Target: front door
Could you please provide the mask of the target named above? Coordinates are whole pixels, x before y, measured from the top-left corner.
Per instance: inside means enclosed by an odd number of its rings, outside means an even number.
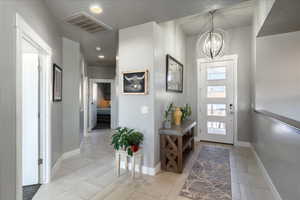
[[[198,104],[200,115],[199,119],[200,131],[200,140],[224,143],[233,144],[234,138],[234,104],[235,106],[234,97],[235,93],[234,88],[234,67],[236,63],[236,59],[227,59],[223,58],[225,59],[220,59],[211,61],[205,60],[199,62],[198,84],[199,92]]]

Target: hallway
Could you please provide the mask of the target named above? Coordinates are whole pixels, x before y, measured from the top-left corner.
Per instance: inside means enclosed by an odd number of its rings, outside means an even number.
[[[133,200],[184,200],[187,199],[178,195],[190,171],[195,157],[198,153],[204,143],[197,144],[196,151],[188,158],[189,160],[182,174],[178,174],[162,172],[155,176],[149,176],[143,175],[143,177],[132,180],[128,174],[124,174],[119,178],[115,177],[114,171],[113,150],[110,144],[111,130],[99,130],[93,132],[85,138],[81,146],[81,153],[63,161],[53,180],[50,184],[42,186],[33,200]],[[258,167],[253,154],[249,148],[235,147],[213,144],[207,144],[211,146],[221,146],[230,149],[230,153],[232,200],[272,200],[271,192]]]

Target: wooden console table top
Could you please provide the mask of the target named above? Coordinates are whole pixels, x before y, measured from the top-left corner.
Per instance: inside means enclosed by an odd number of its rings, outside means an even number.
[[[196,126],[196,122],[192,120],[189,120],[184,122],[179,126],[177,126],[173,124],[170,129],[162,128],[158,132],[162,135],[167,135],[182,136],[187,132],[192,129],[192,128]]]

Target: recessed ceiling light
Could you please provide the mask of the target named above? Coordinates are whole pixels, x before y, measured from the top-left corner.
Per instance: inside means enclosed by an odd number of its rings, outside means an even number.
[[[97,46],[96,49],[97,51],[101,51],[101,47]]]
[[[95,14],[99,14],[103,12],[103,10],[98,4],[95,4],[91,5],[89,9],[90,9],[91,12]]]
[[[103,55],[98,55],[98,58],[103,59],[106,57]]]

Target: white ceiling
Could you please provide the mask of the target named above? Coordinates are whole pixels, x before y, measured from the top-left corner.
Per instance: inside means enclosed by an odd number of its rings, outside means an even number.
[[[300,30],[299,9],[300,11],[300,1],[298,0],[276,0],[273,6],[262,27],[259,33],[259,37],[262,36],[285,33],[289,32],[298,31]]]
[[[216,28],[220,28],[225,30],[237,27],[247,26],[252,24],[253,18],[253,1],[246,1],[248,2],[243,2],[233,6],[218,10],[214,16],[214,24]],[[211,17],[207,12],[206,14],[202,14],[186,17],[178,20],[182,28],[186,35],[194,35],[202,33],[210,30],[211,26]]]
[[[117,49],[117,33],[119,29],[152,21],[161,22],[207,12],[214,9],[218,9],[231,6],[247,0],[44,0],[50,9],[59,22],[65,36],[80,42],[81,44],[84,55],[89,65],[97,66],[101,66],[105,65],[110,66],[114,66],[115,62],[115,57]],[[62,22],[65,18],[75,13],[83,11],[89,13],[89,6],[95,2],[99,3],[103,9],[103,13],[99,15],[94,15],[97,19],[112,27],[113,31],[107,31],[94,34],[87,33],[77,28]],[[94,49],[99,45],[102,49],[101,54],[105,54],[105,59],[101,60],[96,56],[100,54]],[[190,32],[195,31],[189,28]]]

